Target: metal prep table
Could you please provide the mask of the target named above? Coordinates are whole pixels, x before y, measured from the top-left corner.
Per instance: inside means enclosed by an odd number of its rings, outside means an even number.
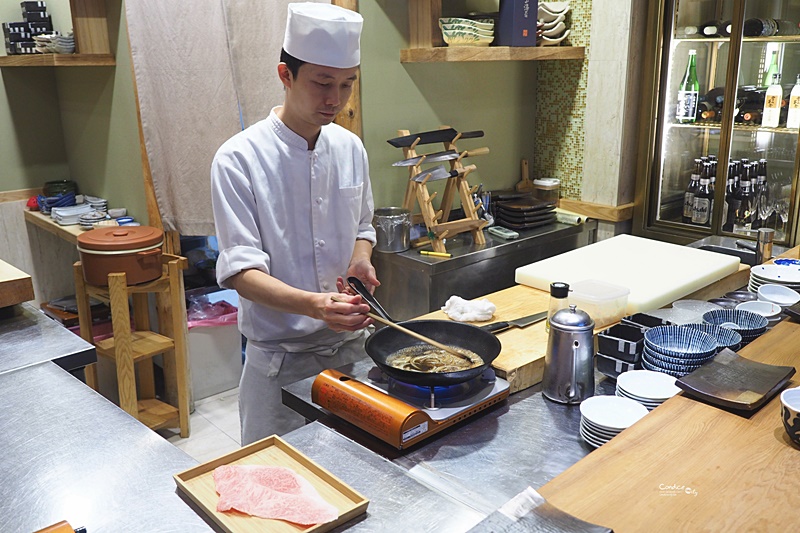
[[[504,240],[485,232],[486,245],[475,245],[470,233],[463,233],[446,240],[446,248],[452,258],[444,258],[421,255],[417,249],[396,253],[386,253],[374,252],[371,257],[382,285],[376,289],[375,295],[393,318],[397,320],[407,320],[441,308],[450,296],[457,295],[466,299],[472,299],[513,286],[516,268],[593,243],[596,237],[597,221],[589,220],[576,226],[557,223],[535,229],[519,231],[520,237],[514,240]]]
[[[34,531],[63,520],[92,533],[111,532],[186,532],[219,530],[198,507],[179,494],[172,475],[197,465],[197,461],[156,434],[57,365],[71,370],[95,359],[94,347],[27,304],[16,306],[14,317],[0,321],[0,403],[5,407],[0,413],[0,429],[4,451],[0,469],[4,474],[0,487],[5,512],[0,517],[0,531]],[[336,529],[342,532],[364,521],[370,531],[392,531],[397,524],[409,525],[415,531],[441,531],[444,523],[464,531],[485,515],[420,483],[399,467],[320,424],[311,424],[283,437],[372,499],[367,513]]]
[[[395,466],[403,469],[414,480],[486,517],[529,486],[537,489],[593,451],[579,436],[580,412],[578,406],[566,406],[543,399],[540,384],[510,396],[508,401],[454,426],[407,450],[399,451],[312,403],[311,398],[312,377],[283,387],[283,403],[310,420],[316,420],[345,437],[359,443]],[[340,459],[349,452],[340,448],[337,440],[326,441],[324,454],[330,457],[313,457],[321,445],[308,439],[294,440],[301,430],[296,430],[283,437],[332,470],[355,489],[363,492],[380,504],[379,495],[372,491],[370,477],[355,469],[347,469],[348,462]],[[596,394],[614,394],[615,383],[596,373]],[[348,367],[342,367],[341,372],[362,375],[374,364],[369,358]],[[463,523],[452,523],[436,531],[467,531]],[[353,527],[351,531],[372,531],[370,519]]]
[[[39,309],[27,303],[14,306],[14,313],[12,317],[0,320],[0,373],[47,361],[52,361],[67,370],[74,370],[96,361],[95,347],[85,341],[42,313]]]

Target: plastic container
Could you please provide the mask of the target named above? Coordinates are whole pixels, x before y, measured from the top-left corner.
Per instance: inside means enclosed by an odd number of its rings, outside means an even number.
[[[627,287],[611,284],[600,280],[588,279],[576,283],[571,286],[570,304],[574,304],[589,314],[595,320],[595,327],[600,328],[618,322],[625,314],[630,291]]]
[[[536,198],[545,201],[552,203],[558,206],[560,195],[560,180],[553,178],[542,178],[533,180],[534,189]]]

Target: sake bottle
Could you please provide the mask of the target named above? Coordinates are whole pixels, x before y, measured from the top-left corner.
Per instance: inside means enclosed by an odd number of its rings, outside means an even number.
[[[696,49],[689,50],[687,67],[683,78],[679,86],[677,99],[676,120],[680,123],[688,123],[695,122],[696,118],[699,94],[699,84],[696,69]]]
[[[780,83],[781,79],[781,75],[776,73],[772,75],[771,83],[766,94],[762,116],[761,124],[765,127],[778,127],[780,122],[780,112],[783,95],[783,90]]]
[[[687,223],[691,223],[694,203],[694,196],[699,186],[699,181],[703,163],[702,163],[701,159],[694,159],[694,169],[684,193],[684,204],[682,216],[682,222]]]
[[[800,74],[798,74],[796,78],[796,82],[790,93],[788,115],[786,127],[788,128],[796,129],[800,128]]]
[[[774,74],[779,74],[778,65],[778,52],[776,49],[772,54],[770,63],[766,71],[765,71],[763,80],[765,85],[770,85],[772,81]]]

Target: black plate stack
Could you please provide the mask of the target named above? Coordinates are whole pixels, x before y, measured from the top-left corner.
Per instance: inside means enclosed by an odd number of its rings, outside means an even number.
[[[495,217],[498,224],[509,229],[520,230],[536,228],[550,224],[555,223],[556,219],[555,204],[551,202],[544,201],[529,197],[524,197],[505,201],[500,201],[495,204]]]

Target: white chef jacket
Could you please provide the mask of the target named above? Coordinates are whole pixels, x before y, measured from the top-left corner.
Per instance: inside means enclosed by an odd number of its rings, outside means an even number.
[[[287,127],[278,117],[274,108],[268,117],[233,137],[220,147],[212,164],[212,201],[220,252],[217,262],[217,280],[220,286],[229,288],[228,279],[243,270],[258,269],[298,289],[316,292],[336,292],[336,278],[346,274],[356,239],[365,239],[375,244],[375,231],[371,224],[374,207],[369,177],[367,156],[361,140],[353,133],[333,123],[323,127],[313,150],[309,150],[307,141]],[[314,351],[314,347],[340,343],[348,336],[331,331],[324,322],[307,316],[280,312],[240,297],[239,326],[242,333],[256,344],[289,352]]]

